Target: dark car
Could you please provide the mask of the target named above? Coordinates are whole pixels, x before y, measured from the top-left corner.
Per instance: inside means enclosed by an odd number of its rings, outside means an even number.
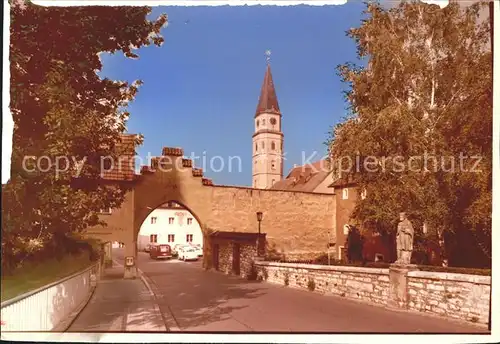
[[[157,259],[164,258],[168,259],[172,258],[172,251],[170,245],[164,244],[157,244],[155,245],[151,245],[149,254],[151,259]]]

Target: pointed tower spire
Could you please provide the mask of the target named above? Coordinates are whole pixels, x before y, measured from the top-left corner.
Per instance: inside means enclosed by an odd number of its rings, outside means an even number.
[[[267,67],[262,86],[258,104],[256,111],[255,117],[262,113],[270,113],[281,114],[279,107],[276,93],[272,77],[270,63],[270,56],[271,52],[269,50],[265,52],[267,57],[266,56]]]

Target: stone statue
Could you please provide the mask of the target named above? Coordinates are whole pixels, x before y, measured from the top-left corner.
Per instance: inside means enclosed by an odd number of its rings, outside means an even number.
[[[414,231],[413,227],[411,223],[407,218],[406,213],[402,212],[400,215],[400,221],[398,224],[396,241],[397,247],[397,257],[396,264],[409,265],[411,260],[411,256],[413,249],[413,245]]]

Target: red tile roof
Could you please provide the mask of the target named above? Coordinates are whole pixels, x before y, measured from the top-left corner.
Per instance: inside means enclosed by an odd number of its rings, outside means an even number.
[[[183,156],[183,149],[178,147],[163,147],[162,151],[162,155],[165,156]]]
[[[326,160],[320,160],[313,163],[295,167],[290,171],[286,178],[274,184],[270,189],[277,190],[299,191],[306,192],[312,192],[327,178],[331,171],[329,162]]]
[[[104,170],[102,173],[102,178],[108,180],[114,180],[127,181],[135,179],[135,142],[136,134],[122,134],[120,142],[116,144],[116,148],[118,152],[118,161],[114,161],[112,165],[110,170]]]
[[[329,185],[329,187],[334,188],[338,188],[342,187],[353,186],[357,184],[355,178],[350,175],[335,179],[332,184]]]

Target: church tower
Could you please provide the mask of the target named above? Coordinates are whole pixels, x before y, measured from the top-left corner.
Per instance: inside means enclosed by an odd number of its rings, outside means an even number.
[[[284,136],[281,129],[281,121],[282,117],[280,111],[272,77],[269,56],[270,52],[267,52],[268,57],[266,70],[259,100],[254,119],[253,150],[253,174],[253,188],[267,189],[283,178],[283,140]]]

